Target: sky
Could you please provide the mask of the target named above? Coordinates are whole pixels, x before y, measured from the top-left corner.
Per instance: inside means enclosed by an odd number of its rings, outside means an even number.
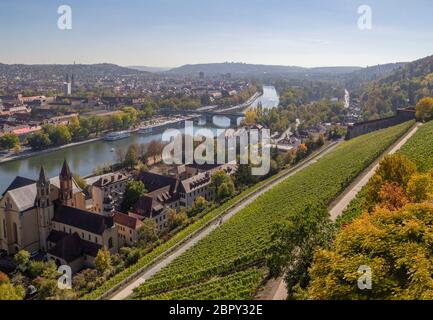
[[[239,62],[274,65],[292,65],[308,67],[327,66],[368,66],[390,62],[411,61],[433,54],[433,1],[429,0],[271,0],[62,0],[0,0],[0,63],[48,64],[91,63],[113,63],[125,66],[136,65],[145,66],[172,67],[188,64],[220,62]],[[57,11],[60,5],[70,5],[72,12],[72,30],[60,30],[57,23],[60,16]],[[358,26],[359,14],[357,8],[362,5],[370,5],[372,16],[372,29],[361,30]]]

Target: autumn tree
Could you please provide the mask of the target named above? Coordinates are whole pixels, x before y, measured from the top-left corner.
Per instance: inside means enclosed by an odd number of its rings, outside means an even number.
[[[185,211],[182,210],[182,211],[177,212],[176,210],[172,209],[170,209],[168,215],[168,221],[169,227],[170,229],[174,229],[178,227],[186,224],[188,220],[188,217]]]
[[[94,261],[96,269],[100,275],[104,274],[108,269],[108,272],[111,268],[111,257],[110,252],[106,249],[100,249],[97,254]]]
[[[433,178],[431,173],[417,173],[412,176],[409,180],[407,185],[406,192],[411,201],[417,203],[430,199],[433,199]]]
[[[431,227],[433,212],[433,203],[423,203],[421,204],[410,204],[396,211],[391,211],[385,208],[377,208],[372,214],[366,213],[341,230],[334,242],[332,249],[323,249],[316,252],[313,263],[309,271],[311,282],[308,290],[310,299],[328,299],[332,300],[345,299],[362,300],[401,299],[408,300],[433,299],[433,274],[431,264],[433,253],[431,249]],[[372,272],[372,290],[359,290],[358,285],[358,280],[362,274],[357,271],[362,266],[368,266]]]
[[[425,97],[421,99],[417,102],[416,109],[416,117],[422,121],[426,121],[433,120],[433,98],[431,97]]]
[[[25,294],[24,288],[21,286],[14,286],[11,282],[7,275],[1,272],[0,273],[0,301],[3,300],[21,300],[24,298]]]
[[[222,201],[226,199],[232,195],[235,191],[235,187],[232,179],[225,171],[221,170],[212,175],[211,189],[215,192],[215,196],[217,201]]]
[[[204,197],[200,196],[196,198],[192,205],[192,207],[190,211],[191,215],[195,215],[199,213],[204,211],[207,208],[208,204],[208,203]]]
[[[138,146],[135,144],[133,144],[129,146],[125,156],[124,165],[127,169],[128,168],[132,169],[138,162]]]

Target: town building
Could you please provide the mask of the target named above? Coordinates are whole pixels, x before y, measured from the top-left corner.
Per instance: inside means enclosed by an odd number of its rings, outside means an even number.
[[[113,217],[102,216],[86,210],[85,196],[73,178],[67,162],[65,161],[59,176],[48,180],[42,166],[38,181],[18,177],[14,180],[4,193],[0,201],[0,248],[6,251],[10,254],[14,254],[21,250],[26,250],[30,252],[40,252],[47,255],[47,258],[52,259],[59,265],[64,264],[70,265],[74,273],[85,267],[91,267],[98,251],[104,247],[112,253],[118,252],[118,236]]]

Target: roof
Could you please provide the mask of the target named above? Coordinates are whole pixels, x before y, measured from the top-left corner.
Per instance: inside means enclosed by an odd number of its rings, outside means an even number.
[[[36,184],[34,183],[29,185],[28,185],[8,191],[8,193],[11,198],[15,203],[17,207],[20,212],[23,212],[33,207],[34,207],[37,193]]]
[[[70,178],[72,177],[72,175],[68,164],[66,160],[66,158],[63,163],[62,168],[60,174],[61,177]]]
[[[50,233],[55,233],[54,237],[50,234],[48,238],[53,237],[51,238],[59,237],[61,238],[54,247],[49,250],[48,253],[56,257],[63,259],[68,263],[73,261],[85,255],[89,255],[95,257],[102,246],[82,239],[80,237],[77,233],[69,234],[64,233],[57,231],[53,231]]]
[[[93,183],[94,186],[101,187],[107,186],[112,184],[117,183],[120,181],[124,181],[129,179],[129,177],[121,173],[117,172],[118,173],[112,173],[101,176],[97,181]]]
[[[115,223],[120,225],[125,226],[131,229],[139,229],[142,224],[142,222],[138,219],[134,217],[124,214],[120,212],[115,212],[113,217]]]
[[[144,183],[145,187],[148,192],[152,192],[167,186],[170,186],[170,193],[172,193],[176,192],[178,184],[179,181],[176,178],[153,173],[149,172],[144,172],[142,173],[141,173],[138,179]]]
[[[56,208],[54,216],[52,221],[55,222],[61,223],[81,229],[90,232],[94,234],[102,235],[106,229],[113,227],[114,223],[113,221],[113,217],[108,217],[104,216],[88,211],[81,210],[76,208],[61,205]]]
[[[17,176],[8,187],[4,192],[2,195],[4,196],[8,191],[23,187],[32,184],[33,184],[37,181],[23,177],[19,176]]]
[[[17,177],[11,184],[8,188],[3,195],[7,193],[9,194],[11,198],[15,203],[19,211],[22,212],[34,207],[37,194],[36,182],[27,178]],[[58,176],[49,180],[51,184],[60,189],[60,181]],[[73,179],[73,193],[75,194],[82,191]]]

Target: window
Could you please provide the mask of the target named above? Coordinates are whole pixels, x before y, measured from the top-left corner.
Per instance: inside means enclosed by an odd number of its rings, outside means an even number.
[[[18,230],[17,225],[14,221],[13,225],[13,229],[14,243],[17,244],[18,244]]]
[[[95,243],[98,243],[98,239],[95,235]]]
[[[88,238],[88,240],[91,240],[91,235],[89,233]]]
[[[111,237],[110,237],[108,241],[108,245],[109,249],[113,248],[113,241]]]
[[[4,238],[6,239],[7,238],[6,225],[6,220],[3,219],[3,230]]]

